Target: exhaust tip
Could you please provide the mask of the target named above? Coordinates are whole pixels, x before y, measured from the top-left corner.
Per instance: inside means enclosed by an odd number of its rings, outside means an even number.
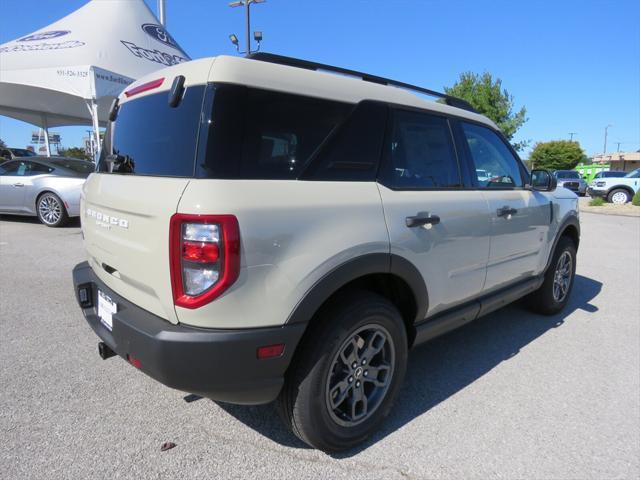
[[[107,344],[103,342],[99,342],[98,345],[98,350],[100,357],[104,360],[105,360],[112,357],[116,355],[116,354]]]

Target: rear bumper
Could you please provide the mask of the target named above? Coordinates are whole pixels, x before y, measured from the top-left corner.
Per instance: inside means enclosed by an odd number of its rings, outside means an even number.
[[[221,401],[242,404],[258,404],[272,402],[278,395],[284,383],[284,375],[306,326],[299,324],[259,329],[218,330],[196,328],[173,324],[138,307],[112,291],[98,279],[86,261],[75,267],[73,271],[74,290],[79,303],[79,287],[90,287],[91,306],[81,309],[88,323],[101,340],[120,356],[128,360],[149,376],[169,387]],[[101,322],[97,314],[97,295],[98,288],[118,304],[118,312],[113,315],[113,327],[111,331]],[[284,353],[281,357],[257,360],[257,347],[285,343]]]

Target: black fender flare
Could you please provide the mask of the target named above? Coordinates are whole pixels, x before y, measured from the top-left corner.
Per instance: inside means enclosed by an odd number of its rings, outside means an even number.
[[[406,282],[413,294],[416,304],[416,317],[412,323],[420,321],[425,318],[428,307],[428,293],[424,279],[416,267],[410,262],[401,256],[385,253],[372,253],[351,259],[335,268],[314,284],[297,305],[287,320],[286,324],[308,323],[323,303],[342,287],[352,281],[369,274],[394,274]]]
[[[572,226],[576,228],[578,235],[578,240],[580,236],[580,225],[578,217],[574,214],[570,214],[560,225],[558,229],[552,245],[544,271],[546,272],[551,265],[551,264],[556,247],[559,240],[563,235],[567,228],[567,227]],[[576,245],[576,249],[577,249],[579,245]]]

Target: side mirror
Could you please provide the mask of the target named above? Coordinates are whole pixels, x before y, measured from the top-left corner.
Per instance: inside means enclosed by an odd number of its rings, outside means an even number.
[[[557,187],[557,179],[550,171],[542,169],[534,169],[531,173],[531,186],[532,190],[549,192],[554,191]]]

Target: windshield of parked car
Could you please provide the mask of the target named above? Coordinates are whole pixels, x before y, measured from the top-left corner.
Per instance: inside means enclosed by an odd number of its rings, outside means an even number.
[[[55,159],[48,162],[55,167],[65,168],[63,169],[71,170],[72,172],[87,176],[95,170],[95,166],[93,163],[81,160],[67,160]]]
[[[626,175],[625,174],[625,178],[640,178],[640,168],[630,172]]]
[[[574,179],[580,178],[579,173],[576,171],[557,171],[556,174],[557,178],[569,178]]]
[[[30,157],[37,156],[36,153],[26,149],[12,148],[10,150],[16,158],[17,157]]]

